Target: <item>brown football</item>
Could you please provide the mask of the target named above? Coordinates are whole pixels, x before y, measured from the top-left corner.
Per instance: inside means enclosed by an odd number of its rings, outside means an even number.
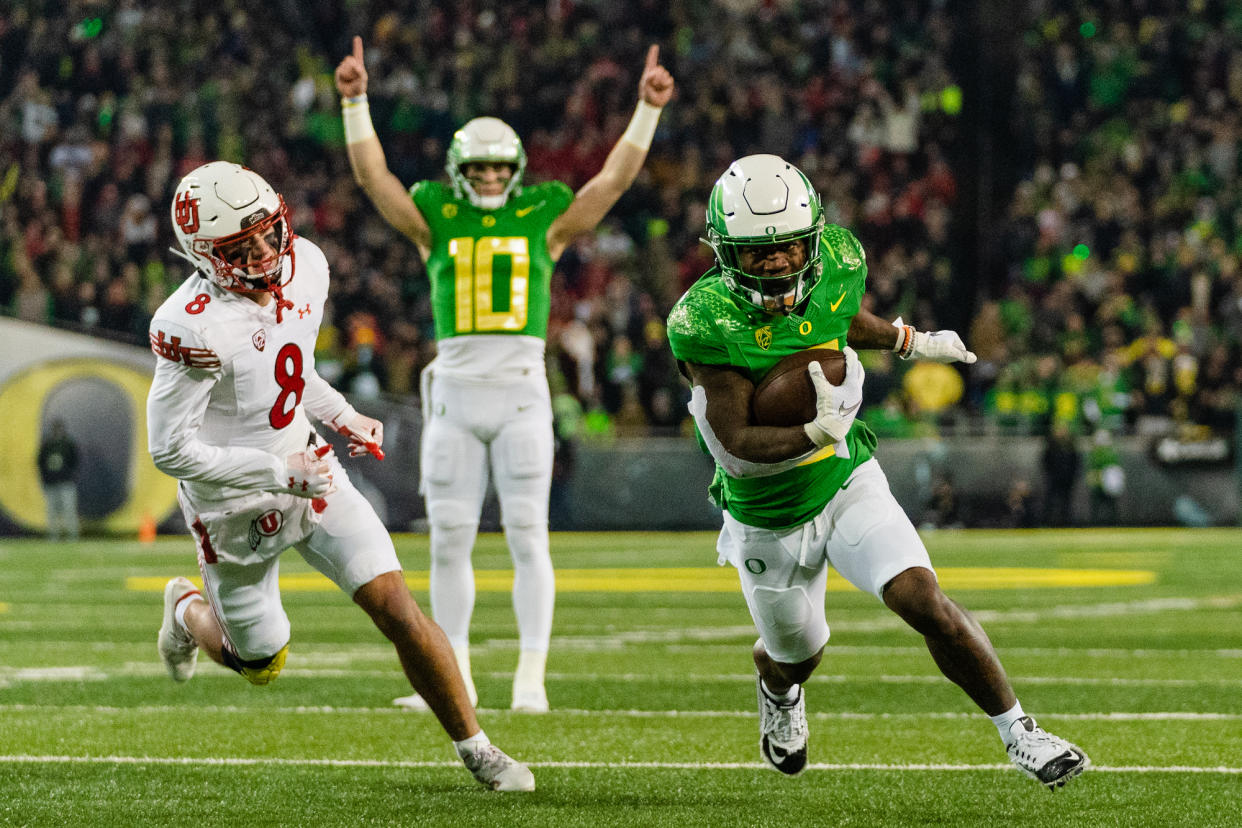
[[[752,400],[753,421],[758,425],[779,427],[799,425],[812,421],[816,415],[816,393],[806,367],[813,361],[818,361],[828,382],[838,386],[845,378],[846,362],[843,351],[825,347],[814,347],[789,355],[778,362],[763,378],[755,390]]]

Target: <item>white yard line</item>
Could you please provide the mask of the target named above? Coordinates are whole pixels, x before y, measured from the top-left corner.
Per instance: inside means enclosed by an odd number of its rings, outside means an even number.
[[[0,667],[0,687],[22,682],[102,681],[118,677],[163,676],[164,668],[156,662],[129,662],[115,669],[106,669],[93,665],[65,665],[54,667],[26,668]],[[1076,686],[1133,687],[1242,687],[1242,679],[1224,678],[1170,678],[1067,676],[1016,676],[1011,677],[1016,685],[1026,684]],[[942,675],[928,674],[818,674],[809,679],[810,684],[849,684],[865,683],[935,685],[948,682]],[[358,678],[399,678],[400,672],[395,662],[391,668],[361,669],[345,667],[312,668],[289,665],[282,672],[282,676],[312,679]],[[623,673],[596,675],[565,672],[549,672],[546,679],[565,682],[602,681],[633,683],[669,681],[671,673]],[[680,674],[677,679],[691,683],[752,683],[754,674]],[[233,678],[230,670],[212,667],[198,674],[203,678]],[[513,673],[506,671],[479,672],[475,675],[492,679],[510,679]]]
[[[1064,658],[1074,657],[1135,659],[1140,658],[1203,658],[1242,659],[1242,648],[1201,648],[1165,649],[1137,648],[1009,647],[1002,649],[1003,656]],[[290,656],[309,664],[346,664],[358,661],[392,661],[392,646],[384,644],[369,645],[316,643],[301,643]],[[927,649],[923,646],[850,645],[830,642],[825,656],[908,655],[914,657],[927,657]],[[62,649],[78,652],[132,651],[137,647],[145,650],[149,645],[115,641],[84,642],[79,640],[57,640],[43,639],[36,644],[40,652]],[[708,650],[737,650],[737,642],[696,640],[692,643],[666,643],[665,651],[671,653],[701,653]],[[471,644],[471,653],[516,650],[516,640],[490,639]],[[703,629],[677,631],[676,636],[711,638],[721,630]],[[36,647],[28,642],[0,642],[0,651]],[[576,645],[577,639],[553,636],[553,647]],[[730,628],[730,635],[743,635],[753,640],[754,629]],[[627,636],[646,635],[634,631]],[[635,645],[649,642],[632,641]]]
[[[303,715],[419,715],[395,706],[369,707],[308,706],[273,707],[233,705],[139,705],[135,706],[2,704],[0,713],[41,712],[112,714],[127,713],[150,714],[174,713],[221,714]],[[1170,711],[1164,712],[1132,712],[1059,713],[1040,711],[1040,719],[1055,719],[1120,722],[1135,721],[1241,721],[1242,713]],[[565,709],[555,708],[554,713],[567,716],[667,719],[722,718],[757,718],[756,711],[710,710]],[[965,720],[980,719],[983,714],[972,712],[861,712],[838,711],[807,713],[809,718],[820,720]],[[480,713],[494,715],[512,712],[505,709],[478,708]]]
[[[18,755],[0,755],[0,763],[15,764],[80,764],[214,766],[271,766],[409,768],[460,768],[459,762],[355,759],[299,758],[100,756],[46,755]],[[692,770],[766,770],[766,765],[756,762],[741,763],[617,762],[535,762],[526,763],[533,768]],[[958,764],[810,763],[808,770],[840,771],[863,770],[909,772],[1011,771],[1014,767],[1008,763]],[[1242,767],[1179,766],[1092,766],[1091,772],[1134,773],[1165,773],[1233,775],[1242,774]]]

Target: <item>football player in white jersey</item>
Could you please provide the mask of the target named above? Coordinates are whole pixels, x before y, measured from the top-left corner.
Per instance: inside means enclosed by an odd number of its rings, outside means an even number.
[[[197,544],[203,590],[181,577],[167,583],[157,651],[174,681],[187,681],[194,673],[198,650],[257,685],[275,680],[287,657],[290,628],[278,591],[278,557],[289,545],[354,599],[395,646],[409,683],[428,701],[468,769],[482,783],[496,790],[534,790],[533,774],[489,742],[478,722],[443,630],[421,612],[408,591],[389,534],[313,426],[311,418],[349,436],[351,455],[373,454],[382,460],[382,424],[359,413],[315,371],[314,349],[329,284],[329,265],[318,246],[292,233],[283,199],[257,174],[236,164],[216,161],[197,168],[180,182],[171,209],[180,254],[197,269],[157,310],[150,327],[150,343],[158,359],[148,402],[149,449],[157,468],[179,479],[179,501]]]

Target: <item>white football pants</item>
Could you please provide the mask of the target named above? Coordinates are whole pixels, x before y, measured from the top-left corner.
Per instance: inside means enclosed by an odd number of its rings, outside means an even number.
[[[738,570],[742,591],[769,656],[780,663],[797,664],[815,655],[830,639],[825,613],[825,590],[829,565],[856,588],[882,599],[883,588],[897,575],[913,566],[933,570],[928,553],[915,528],[892,494],[879,462],[873,458],[861,464],[820,513],[801,526],[779,531],[744,525],[726,512],[718,541],[719,563],[729,562]]]
[[[469,623],[476,599],[471,557],[490,471],[500,502],[502,521],[514,568],[513,600],[522,650],[548,651],[555,591],[548,535],[548,504],[553,462],[552,410],[546,376],[540,373],[506,384],[485,384],[435,374],[429,383],[421,455],[422,487],[429,519],[431,552],[430,591],[432,614],[455,648],[468,646]]]

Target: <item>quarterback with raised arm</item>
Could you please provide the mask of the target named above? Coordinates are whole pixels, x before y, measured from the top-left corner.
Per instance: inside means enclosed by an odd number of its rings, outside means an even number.
[[[382,424],[358,412],[315,371],[314,348],[329,287],[329,266],[320,248],[292,232],[283,198],[259,175],[239,165],[217,160],[193,170],[177,186],[171,212],[180,255],[196,269],[156,312],[149,331],[157,366],[148,399],[148,447],[157,468],[179,480],[179,503],[197,546],[202,589],[180,576],[165,586],[163,622],[156,641],[159,655],[174,681],[191,679],[199,650],[259,686],[277,678],[289,651],[290,625],[278,588],[278,557],[289,546],[354,599],[393,643],[411,685],[427,698],[465,765],[480,782],[498,791],[533,790],[532,772],[490,743],[480,727],[443,631],[421,612],[406,587],[390,537],[369,503],[361,496],[311,420],[347,434],[352,455],[382,455]]]
[[[455,133],[447,153],[448,184],[421,180],[408,189],[389,169],[369,114],[368,79],[361,38],[354,37],[353,53],[342,59],[334,76],[342,101],[347,152],[355,179],[387,222],[413,242],[426,261],[438,355],[422,376],[423,426],[420,468],[430,530],[430,596],[433,615],[449,637],[472,698],[477,699],[470,676],[469,627],[475,596],[471,556],[489,476],[495,486],[514,569],[513,598],[521,649],[512,686],[512,710],[543,713],[549,709],[544,677],[554,608],[554,577],[549,544],[548,514],[553,462],[552,408],[544,357],[551,298],[550,281],[555,263],[575,237],[593,230],[640,173],[661,113],[673,94],[674,79],[660,63],[658,46],[650,46],[638,81],[638,101],[630,123],[599,171],[576,192],[556,181],[524,185],[526,155],[516,131],[499,119],[485,116],[468,121]],[[425,709],[425,701],[416,695],[395,699],[397,705]]]

